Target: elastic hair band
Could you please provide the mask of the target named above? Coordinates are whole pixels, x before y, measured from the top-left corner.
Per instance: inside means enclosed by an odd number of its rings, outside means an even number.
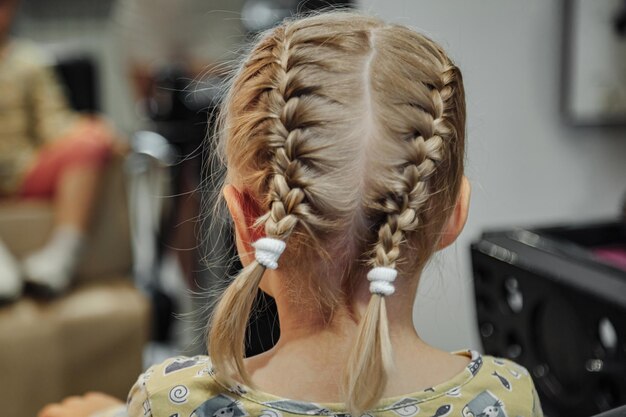
[[[389,267],[375,267],[368,272],[367,277],[370,282],[370,292],[373,294],[377,294],[383,296],[388,296],[393,294],[395,290],[393,283],[397,275],[397,270]]]
[[[257,262],[267,268],[275,270],[278,266],[278,259],[286,247],[286,243],[282,240],[271,238],[261,238],[251,244],[255,249],[255,258]]]

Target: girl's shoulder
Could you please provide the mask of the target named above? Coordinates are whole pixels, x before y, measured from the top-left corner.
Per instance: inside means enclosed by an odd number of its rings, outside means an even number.
[[[236,401],[230,392],[223,387],[212,377],[213,371],[212,365],[208,356],[196,356],[192,357],[178,356],[166,360],[151,367],[140,375],[130,392],[128,398],[128,413],[130,417],[188,416],[193,414],[201,417],[205,415],[200,411],[205,401],[213,396],[221,399],[225,407]]]
[[[531,376],[526,368],[508,359],[484,355],[477,360],[471,362],[469,370],[473,372],[473,376],[461,391],[464,391],[462,415],[466,417],[472,417],[480,415],[498,417],[506,417],[522,415],[539,416],[543,415],[537,393]]]
[[[185,384],[192,384],[201,379],[206,386],[206,376],[212,375],[213,371],[212,365],[209,357],[202,355],[190,357],[186,356],[180,356],[169,358],[160,363],[152,366],[139,377],[138,381],[145,385],[149,392],[154,393],[162,391],[163,389],[172,388],[172,383],[175,386]],[[176,396],[183,395],[180,391]]]

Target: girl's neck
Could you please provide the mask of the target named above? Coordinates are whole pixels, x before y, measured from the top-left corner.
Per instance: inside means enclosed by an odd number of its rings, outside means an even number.
[[[315,330],[292,328],[285,329],[276,345],[265,353],[246,359],[246,367],[250,375],[255,389],[280,397],[316,403],[342,403],[342,382],[346,363],[352,349],[357,329],[357,325],[349,325],[347,321],[342,327],[335,325]],[[422,341],[413,327],[400,326],[391,324],[390,335],[393,348],[395,366],[390,375],[384,397],[393,397],[420,391],[448,380],[462,371],[470,360],[435,349]]]
[[[280,322],[281,336],[276,345],[265,353],[246,359],[246,366],[256,389],[282,397],[300,400],[325,403],[341,401],[342,381],[346,364],[353,348],[359,325],[359,319],[364,313],[371,297],[368,286],[364,285],[353,296],[353,312],[344,306],[336,307],[330,318],[317,309],[305,306],[300,300],[294,300],[293,292],[283,289],[282,284],[288,281],[274,270],[263,283],[275,298]],[[387,397],[418,391],[445,381],[462,371],[470,360],[431,347],[421,340],[413,324],[412,313],[418,277],[411,284],[398,285],[394,294],[385,299],[390,335],[393,351],[395,367],[391,372],[385,395]]]
[[[285,342],[305,338],[309,335],[317,335],[326,334],[331,338],[351,339],[355,335],[360,317],[364,315],[372,295],[369,291],[369,285],[363,285],[350,297],[353,301],[351,309],[343,305],[338,305],[330,314],[326,311],[322,311],[316,304],[307,303],[300,299],[294,299],[293,292],[282,286],[288,280],[276,271],[272,271],[266,282],[276,303],[280,323],[281,341]],[[412,334],[416,339],[417,337],[413,322],[413,307],[419,276],[411,282],[397,285],[396,293],[386,298],[386,310],[389,323],[390,333],[405,334]],[[337,286],[336,291],[342,291]]]
[[[358,329],[358,322],[346,307],[339,307],[333,313],[330,322],[317,314],[281,297],[279,292],[275,297],[279,313],[281,336],[276,345],[269,351],[246,360],[246,366],[257,389],[283,397],[308,401],[323,402],[341,402],[341,383],[346,363],[353,347]],[[432,358],[433,349],[424,343],[419,337],[413,325],[410,308],[402,307],[402,303],[393,304],[392,299],[388,304],[390,337],[394,350],[394,357],[399,373],[394,375],[395,382],[389,386],[390,394],[409,392],[420,385],[419,379],[416,386],[413,377],[417,371],[415,358]],[[368,294],[356,300],[355,308],[357,316],[363,313],[369,298]]]
[[[341,402],[342,382],[345,365],[352,350],[358,327],[356,323],[348,317],[342,318],[335,317],[331,325],[324,327],[314,327],[298,326],[293,320],[286,320],[290,324],[284,328],[281,322],[281,336],[276,345],[269,351],[246,360],[246,365],[256,389],[281,397],[304,401],[328,403]],[[419,338],[413,327],[397,326],[392,325],[390,330],[396,363],[405,363],[427,347]],[[402,387],[399,391],[408,392],[413,390],[412,386],[410,388]]]

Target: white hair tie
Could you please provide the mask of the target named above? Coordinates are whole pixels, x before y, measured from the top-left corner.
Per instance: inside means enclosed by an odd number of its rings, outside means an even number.
[[[373,294],[377,294],[383,296],[388,296],[393,294],[395,290],[393,283],[397,275],[397,270],[389,267],[375,267],[368,272],[367,277],[370,282],[370,292]]]
[[[284,250],[286,246],[285,242],[281,240],[272,238],[261,238],[251,244],[255,249],[255,258],[258,263],[269,269],[277,269],[278,265],[277,261]]]

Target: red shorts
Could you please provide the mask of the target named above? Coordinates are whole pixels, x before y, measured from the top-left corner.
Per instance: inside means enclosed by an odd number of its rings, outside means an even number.
[[[64,173],[73,168],[82,167],[88,167],[103,168],[110,159],[112,152],[112,135],[98,122],[85,122],[71,135],[43,147],[38,153],[34,165],[28,170],[20,187],[19,194],[20,198],[39,198],[50,199],[55,195],[56,187]]]

